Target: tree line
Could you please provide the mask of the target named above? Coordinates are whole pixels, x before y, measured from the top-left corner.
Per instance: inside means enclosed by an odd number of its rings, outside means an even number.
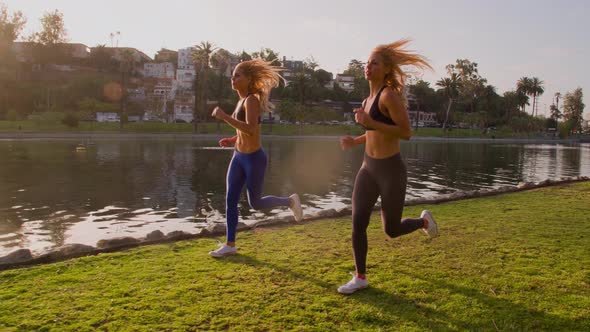
[[[168,112],[173,105],[142,105],[128,98],[127,89],[143,85],[140,73],[143,63],[134,58],[129,50],[123,50],[117,60],[106,44],[93,47],[88,59],[73,59],[66,50],[68,41],[63,14],[57,10],[45,13],[40,20],[42,29],[27,36],[21,35],[28,19],[19,11],[10,11],[0,2],[0,119],[18,119],[42,112],[56,112],[75,113],[78,118],[93,118],[96,111],[115,111],[124,115],[141,114],[146,107],[161,107]],[[468,59],[457,59],[455,63],[446,66],[446,75],[433,84],[411,74],[406,86],[412,97],[409,109],[419,112],[434,112],[438,121],[445,130],[458,126],[483,128],[504,126],[518,132],[529,132],[559,127],[563,132],[577,132],[581,130],[584,105],[582,88],[566,93],[554,92],[549,118],[539,118],[538,98],[545,93],[544,83],[539,77],[522,77],[515,84],[515,89],[501,94],[479,73],[478,64]],[[362,101],[369,93],[368,83],[364,78],[364,63],[356,59],[351,60],[343,74],[354,77],[354,90],[346,91],[337,85],[328,86],[334,79],[333,74],[322,69],[312,56],[303,61],[303,65],[291,73],[288,84],[273,90],[271,98],[280,101],[274,109],[282,118],[292,122],[342,120],[342,114],[320,104],[326,100],[340,103],[344,112],[352,112],[352,104]],[[204,41],[193,47],[192,59],[197,75],[190,92],[195,97],[194,124],[208,120],[207,115],[212,106],[208,101],[215,101],[227,110],[232,110],[237,98],[230,88],[230,79],[226,74],[231,63],[259,58],[281,67],[280,53],[270,48],[265,48],[249,53],[245,51],[233,52],[218,47],[210,41]],[[59,75],[44,69],[51,64],[75,64],[95,70],[69,75]],[[32,63],[19,62],[12,50],[13,43],[19,39],[27,41],[31,44]],[[120,98],[115,100],[105,93],[105,86],[116,81],[121,89]],[[156,61],[176,61],[155,55]]]

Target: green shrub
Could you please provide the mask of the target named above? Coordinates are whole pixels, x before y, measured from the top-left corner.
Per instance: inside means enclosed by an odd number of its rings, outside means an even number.
[[[78,117],[73,113],[67,113],[62,120],[62,123],[67,126],[72,128],[77,127],[78,127],[79,121]]]

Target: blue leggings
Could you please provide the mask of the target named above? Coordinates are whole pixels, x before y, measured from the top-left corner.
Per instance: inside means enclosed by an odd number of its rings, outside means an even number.
[[[252,153],[241,153],[236,150],[229,165],[228,169],[226,182],[227,186],[226,203],[226,217],[227,229],[226,234],[227,242],[234,242],[235,240],[238,221],[238,204],[242,190],[245,184],[247,189],[248,199],[250,207],[255,210],[265,209],[280,206],[290,206],[290,198],[286,197],[266,196],[261,198],[264,178],[267,162],[267,156],[261,147],[260,149]]]

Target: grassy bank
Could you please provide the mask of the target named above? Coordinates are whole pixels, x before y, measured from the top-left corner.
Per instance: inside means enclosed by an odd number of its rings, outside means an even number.
[[[440,223],[441,237],[431,240],[418,232],[396,239],[388,239],[382,232],[378,213],[373,215],[369,231],[368,273],[370,288],[348,297],[337,294],[336,287],[349,280],[348,272],[353,270],[350,245],[350,218],[329,219],[303,224],[244,232],[238,235],[239,255],[217,260],[208,257],[207,252],[215,247],[215,239],[203,239],[144,247],[122,252],[82,258],[54,264],[0,272],[0,331],[53,330],[57,331],[124,330],[164,331],[169,330],[327,330],[476,330],[480,331],[511,330],[590,331],[590,205],[590,181],[486,198],[408,208],[403,215],[416,216],[422,208],[431,208]]]
[[[192,124],[180,123],[160,123],[154,122],[128,123],[122,127],[117,123],[80,122],[78,127],[72,128],[58,122],[46,122],[28,120],[24,121],[0,121],[0,132],[11,133],[25,132],[60,133],[168,133],[190,134],[194,132]],[[347,134],[354,135],[362,134],[363,130],[359,126],[353,125],[306,125],[300,126],[296,125],[268,124],[263,124],[262,134],[285,135],[343,135]],[[414,130],[414,135],[424,137],[453,137],[476,138],[535,138],[540,137],[535,133],[514,133],[508,130],[498,130],[486,133],[481,130],[461,129],[453,129],[445,133],[441,128],[419,128]],[[231,134],[235,132],[231,127],[225,124],[209,123],[203,123],[198,125],[198,133],[218,134]]]

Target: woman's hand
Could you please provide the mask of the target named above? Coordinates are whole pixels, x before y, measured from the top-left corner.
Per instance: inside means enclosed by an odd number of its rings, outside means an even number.
[[[219,120],[224,120],[229,116],[219,107],[215,107],[212,113],[211,112],[211,116]]]
[[[340,139],[340,145],[342,149],[344,151],[351,148],[355,146],[355,142],[353,137],[351,136],[345,136]]]
[[[369,115],[365,112],[363,108],[358,108],[353,110],[355,118],[355,121],[361,125],[366,128],[370,128],[372,120]]]
[[[222,147],[230,147],[235,145],[235,137],[227,137],[225,138],[221,138],[223,139],[219,140],[219,145]]]

